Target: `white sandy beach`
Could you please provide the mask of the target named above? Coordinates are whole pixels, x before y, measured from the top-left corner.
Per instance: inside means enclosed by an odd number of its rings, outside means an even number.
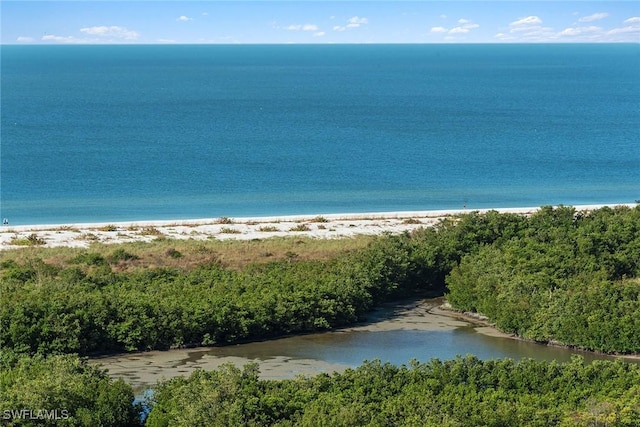
[[[307,236],[317,238],[339,238],[360,235],[376,235],[384,233],[400,233],[434,225],[446,217],[473,212],[483,213],[493,209],[502,213],[530,214],[540,209],[536,207],[518,208],[446,210],[343,214],[229,218],[215,218],[188,220],[148,221],[133,221],[127,222],[5,226],[0,226],[0,250],[13,249],[25,246],[25,239],[37,240],[39,245],[45,247],[88,247],[93,243],[116,243],[148,241],[158,238],[206,240],[211,239],[234,239],[245,240],[260,239],[278,236]],[[573,207],[578,211],[587,211],[597,209],[607,205],[581,205]],[[636,204],[626,204],[632,208]]]

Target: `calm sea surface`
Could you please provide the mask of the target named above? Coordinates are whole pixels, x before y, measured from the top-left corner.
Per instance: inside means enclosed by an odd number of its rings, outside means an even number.
[[[3,46],[1,52],[1,161],[0,216],[9,218],[12,224],[52,223],[410,210],[537,206],[547,204],[631,203],[640,198],[640,44],[595,45],[568,44],[564,45],[445,45],[115,46]]]

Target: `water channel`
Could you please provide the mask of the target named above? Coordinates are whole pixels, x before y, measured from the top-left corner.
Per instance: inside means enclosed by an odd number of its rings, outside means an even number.
[[[580,354],[588,361],[596,359],[612,359],[612,357],[564,348],[541,345],[516,339],[495,329],[455,317],[451,313],[438,308],[444,301],[439,298],[388,305],[380,308],[371,314],[367,323],[348,328],[322,333],[292,336],[273,340],[226,346],[126,354],[92,359],[91,363],[99,364],[108,369],[111,376],[123,379],[132,385],[138,395],[159,381],[181,375],[187,376],[196,369],[214,369],[229,361],[239,366],[254,361],[259,363],[262,378],[275,379],[292,378],[299,374],[312,375],[322,372],[342,371],[347,368],[359,366],[363,361],[376,359],[398,365],[406,364],[413,358],[423,362],[436,358],[443,360],[452,359],[459,355],[473,354],[482,359],[502,358],[568,361],[573,354]]]

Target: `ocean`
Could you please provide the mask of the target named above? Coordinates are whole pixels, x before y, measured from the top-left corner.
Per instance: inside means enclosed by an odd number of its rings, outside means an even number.
[[[0,218],[8,218],[11,225],[289,215],[531,206],[632,203],[640,198],[640,44],[520,44],[454,45],[201,45],[1,46]]]

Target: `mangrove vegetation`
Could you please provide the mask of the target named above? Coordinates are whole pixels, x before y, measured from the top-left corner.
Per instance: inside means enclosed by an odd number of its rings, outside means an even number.
[[[640,207],[603,208],[589,212],[577,212],[573,207],[544,207],[530,216],[492,212],[448,217],[437,225],[405,234],[319,242],[312,239],[272,239],[250,242],[182,242],[160,239],[149,244],[95,245],[88,249],[28,247],[0,253],[0,347],[2,351],[2,407],[34,407],[17,378],[29,374],[46,384],[57,379],[43,374],[50,369],[70,378],[69,384],[93,381],[104,389],[104,395],[94,394],[95,402],[80,401],[66,405],[74,412],[67,425],[87,425],[84,409],[93,405],[131,408],[132,398],[125,386],[88,367],[75,356],[232,343],[335,328],[364,320],[373,307],[406,296],[445,295],[453,309],[483,314],[500,329],[537,342],[559,344],[608,353],[640,353]],[[638,368],[621,362],[600,362],[589,366],[577,361],[564,365],[544,362],[482,361],[466,358],[447,362],[414,363],[408,368],[369,363],[348,373],[277,382],[257,380],[255,367],[196,373],[190,379],[176,379],[160,385],[155,393],[148,425],[189,425],[187,415],[205,417],[200,425],[536,425],[587,425],[597,418],[613,425],[640,425]],[[136,424],[135,413],[124,412],[103,417],[114,421],[110,425]],[[60,399],[74,393],[60,392]]]

